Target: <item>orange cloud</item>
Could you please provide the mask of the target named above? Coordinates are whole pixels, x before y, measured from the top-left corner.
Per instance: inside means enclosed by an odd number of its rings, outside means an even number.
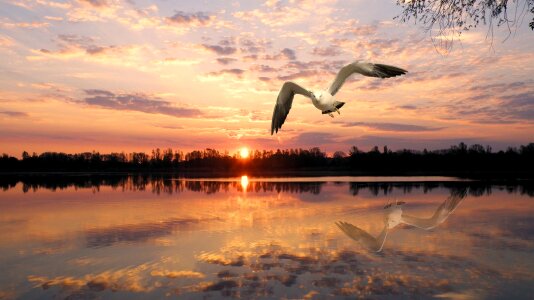
[[[7,21],[2,21],[0,24],[1,27],[8,28],[25,28],[29,29],[40,28],[49,27],[51,23],[43,22],[36,22],[38,21],[30,22],[12,22],[5,20]]]

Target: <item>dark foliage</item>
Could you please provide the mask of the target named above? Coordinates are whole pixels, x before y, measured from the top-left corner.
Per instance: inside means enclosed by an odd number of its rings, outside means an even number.
[[[516,148],[510,148],[506,151],[492,152],[491,148],[476,144],[471,146],[461,143],[448,149],[429,151],[400,150],[394,152],[385,147],[381,152],[377,146],[367,152],[360,151],[357,147],[353,146],[346,155],[343,151],[336,151],[331,158],[318,148],[268,151],[253,151],[248,159],[241,159],[235,155],[231,156],[213,149],[208,149],[186,153],[179,151],[154,149],[150,154],[136,152],[128,154],[122,153],[101,154],[97,152],[89,152],[74,154],[47,152],[40,154],[23,152],[21,160],[3,153],[0,159],[0,171],[7,172],[144,172],[159,171],[188,173],[237,174],[246,170],[250,174],[276,174],[283,175],[292,172],[315,174],[322,172],[340,174],[405,175],[411,174],[440,175],[465,175],[490,176],[494,174],[508,174],[512,176],[526,175],[534,173],[534,143]]]

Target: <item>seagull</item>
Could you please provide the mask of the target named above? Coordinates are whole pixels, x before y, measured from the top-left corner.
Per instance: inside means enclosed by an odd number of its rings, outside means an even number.
[[[341,68],[332,84],[324,91],[313,92],[306,89],[295,83],[288,81],[284,83],[279,93],[273,112],[271,128],[271,136],[282,127],[291,108],[293,100],[295,94],[299,94],[307,97],[311,99],[314,106],[324,114],[328,114],[334,118],[333,112],[340,114],[339,110],[345,103],[336,100],[334,97],[349,76],[355,73],[370,77],[386,78],[398,76],[406,74],[406,70],[396,67],[388,65],[356,61]]]
[[[420,218],[404,214],[402,210],[402,206],[406,202],[399,202],[387,204],[384,208],[384,227],[378,236],[374,237],[367,232],[350,223],[339,221],[335,223],[347,236],[354,240],[359,242],[363,246],[371,251],[380,252],[384,246],[389,230],[392,229],[401,223],[427,230],[433,229],[445,221],[455,210],[464,198],[462,195],[452,195],[445,200],[436,210],[432,217],[428,218]]]
[[[465,197],[455,195],[447,198],[436,210],[432,217],[428,218],[420,218],[409,215],[402,213],[400,222],[409,225],[420,228],[425,230],[429,230],[434,228],[443,223],[455,210],[464,198]]]
[[[359,242],[363,246],[368,249],[375,252],[380,252],[384,246],[385,242],[388,232],[388,226],[384,226],[380,234],[376,237],[371,236],[369,233],[359,228],[348,222],[339,221],[335,223],[348,237],[354,240]]]
[[[339,221],[335,223],[346,235],[362,244],[367,249],[377,252],[381,251],[385,243],[389,229],[393,229],[395,227],[401,222],[402,214],[401,205],[406,204],[403,201],[399,202],[396,201],[395,205],[389,203],[384,206],[384,227],[377,237],[373,237],[367,232],[357,227],[350,223]]]

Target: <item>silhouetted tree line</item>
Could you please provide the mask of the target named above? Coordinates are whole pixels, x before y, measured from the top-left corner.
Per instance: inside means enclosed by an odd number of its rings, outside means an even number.
[[[366,172],[390,173],[394,174],[413,173],[435,175],[447,175],[451,174],[464,175],[478,175],[482,176],[496,174],[523,175],[534,175],[534,142],[517,148],[511,146],[505,151],[492,152],[491,147],[478,144],[468,146],[464,142],[446,149],[430,151],[426,150],[420,151],[409,150],[391,151],[385,146],[381,153],[377,146],[365,153],[354,147],[350,150],[349,155],[342,163],[348,162],[349,167]]]
[[[140,152],[102,154],[98,152],[88,152],[73,154],[47,152],[39,154],[24,152],[21,159],[4,154],[0,158],[0,170],[6,172],[12,171],[79,172],[114,172],[144,172],[165,171],[183,173],[222,174],[240,174],[245,171],[249,174],[277,174],[286,175],[296,171],[302,174],[316,175],[321,172],[325,174],[338,174],[407,175],[411,174],[440,175],[489,175],[495,174],[522,175],[534,175],[534,143],[515,148],[511,147],[504,151],[493,152],[491,147],[477,144],[468,146],[464,142],[446,149],[430,151],[403,150],[392,151],[385,145],[382,150],[376,146],[366,153],[354,146],[347,153],[340,151],[335,152],[332,156],[328,156],[318,148],[304,149],[291,149],[271,151],[252,151],[248,159],[241,159],[238,155],[231,156],[226,152],[220,152],[213,149],[197,150],[185,153],[171,149],[162,150],[158,148],[148,154]]]

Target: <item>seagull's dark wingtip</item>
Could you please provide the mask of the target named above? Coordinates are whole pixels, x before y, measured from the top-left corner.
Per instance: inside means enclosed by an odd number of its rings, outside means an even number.
[[[404,75],[409,71],[393,66],[381,64],[376,64],[375,67],[379,73],[379,77],[384,78],[394,77]]]

